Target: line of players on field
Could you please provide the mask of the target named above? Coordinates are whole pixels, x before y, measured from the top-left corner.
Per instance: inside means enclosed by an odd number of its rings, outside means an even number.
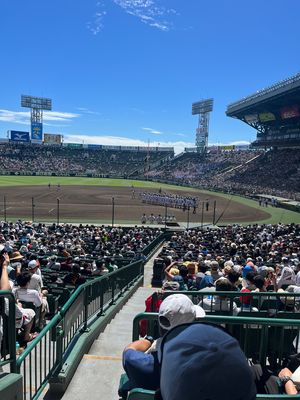
[[[175,195],[175,194],[157,192],[144,192],[140,195],[143,203],[155,205],[167,206],[167,207],[183,209],[183,210],[190,209],[196,210],[198,206],[198,200],[196,197]]]
[[[152,213],[148,216],[144,213],[141,218],[141,224],[143,224],[143,225],[147,223],[152,224],[163,224],[166,222],[176,222],[176,218],[174,215],[170,215],[162,216],[161,214],[155,215]]]

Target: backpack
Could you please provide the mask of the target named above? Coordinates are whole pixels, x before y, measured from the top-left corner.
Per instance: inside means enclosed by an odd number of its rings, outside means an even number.
[[[155,292],[147,298],[145,302],[145,312],[158,312],[159,310],[160,304],[162,303],[162,299],[159,297],[157,292]],[[149,327],[148,325],[148,321],[146,320],[141,320],[139,326],[139,332],[140,336],[144,337],[146,335],[151,333],[147,331]],[[155,337],[159,337],[159,330],[158,321],[154,321],[153,332],[151,332],[152,336]]]

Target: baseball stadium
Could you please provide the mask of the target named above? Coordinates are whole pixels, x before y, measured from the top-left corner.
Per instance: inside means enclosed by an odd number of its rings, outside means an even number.
[[[213,108],[213,99],[205,99],[193,104],[191,113],[199,117],[195,146],[175,155],[173,147],[151,147],[115,146],[64,142],[62,135],[43,133],[42,124],[43,110],[51,110],[51,99],[22,96],[21,105],[31,109],[31,132],[10,130],[8,137],[0,140],[0,247],[1,257],[0,298],[0,400],[70,399],[94,398],[139,400],[166,399],[197,399],[190,388],[196,386],[200,374],[212,374],[209,369],[218,364],[227,383],[229,371],[236,377],[235,385],[224,383],[239,396],[222,397],[220,385],[203,392],[203,399],[297,399],[300,386],[299,338],[300,330],[300,73],[228,105],[225,115],[243,122],[257,131],[256,140],[248,145],[212,146],[208,144],[208,121]],[[176,381],[188,379],[175,396]],[[203,340],[210,344],[207,348],[202,347]]]

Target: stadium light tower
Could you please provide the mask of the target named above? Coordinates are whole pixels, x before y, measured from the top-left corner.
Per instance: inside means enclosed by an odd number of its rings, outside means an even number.
[[[43,110],[52,110],[52,100],[47,98],[36,97],[25,95],[21,95],[21,106],[27,108],[31,108],[31,140],[43,141],[43,131],[42,127],[43,115]]]
[[[198,153],[203,153],[206,151],[208,144],[209,122],[209,114],[213,109],[213,100],[211,97],[210,99],[206,99],[192,104],[192,115],[199,115],[198,123],[198,127],[196,130],[196,148]]]

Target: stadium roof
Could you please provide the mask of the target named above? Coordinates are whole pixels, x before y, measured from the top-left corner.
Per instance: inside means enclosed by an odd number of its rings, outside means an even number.
[[[272,103],[277,99],[281,105],[287,105],[287,95],[291,101],[291,103],[294,97],[294,100],[299,102],[300,96],[300,73],[295,75],[266,88],[264,88],[249,96],[245,97],[238,101],[232,103],[228,105],[226,113],[229,116],[238,118],[238,115],[242,115],[246,112],[250,112],[253,110],[261,109],[264,110],[266,105],[270,105],[270,99]]]
[[[240,120],[257,130],[257,139],[251,145],[268,147],[277,146],[285,146],[294,147],[300,145],[300,73],[261,90],[236,102],[229,104],[227,108],[226,115]]]

